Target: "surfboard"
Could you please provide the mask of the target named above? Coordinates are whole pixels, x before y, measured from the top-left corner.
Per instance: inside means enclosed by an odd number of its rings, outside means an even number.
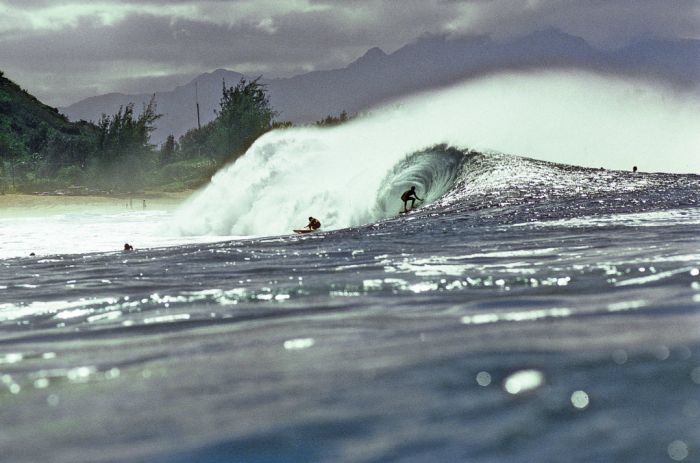
[[[317,231],[318,230],[306,229],[294,229],[293,232],[299,234],[303,234]]]
[[[410,213],[422,207],[422,204],[419,204],[406,211],[404,211],[403,207],[399,210],[399,214],[405,214]]]

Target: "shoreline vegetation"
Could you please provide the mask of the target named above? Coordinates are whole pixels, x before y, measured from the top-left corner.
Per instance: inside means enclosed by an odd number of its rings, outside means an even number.
[[[64,196],[143,196],[140,192],[165,193],[191,191],[205,185],[220,168],[236,160],[261,136],[271,130],[292,127],[292,122],[276,121],[278,113],[271,107],[266,89],[259,81],[242,79],[233,87],[223,82],[220,106],[213,121],[189,130],[177,140],[171,134],[160,147],[150,144],[150,135],[161,115],[157,111],[155,95],[139,114],[131,103],[121,108],[113,115],[103,114],[98,122],[71,122],[55,108],[45,105],[3,75],[0,70],[0,196],[11,193]],[[352,119],[344,110],[338,117],[330,115],[316,122],[316,126],[334,126]]]

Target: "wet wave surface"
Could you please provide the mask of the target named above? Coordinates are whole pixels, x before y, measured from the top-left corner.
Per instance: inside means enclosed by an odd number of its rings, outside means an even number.
[[[427,205],[401,217],[389,216],[393,203],[371,202],[387,216],[354,226],[305,235],[280,235],[123,252],[54,255],[0,260],[0,445],[9,461],[382,461],[691,461],[700,451],[700,400],[700,247],[700,179],[694,175],[639,174],[564,166],[494,153],[486,154],[439,145],[408,157],[408,168],[388,169],[389,185],[404,180],[436,192]]]

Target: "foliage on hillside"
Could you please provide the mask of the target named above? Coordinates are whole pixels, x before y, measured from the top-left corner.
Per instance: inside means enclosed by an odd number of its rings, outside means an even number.
[[[86,122],[72,123],[55,109],[43,104],[0,73],[0,190],[20,187],[32,182],[38,176],[52,176],[63,168],[75,165],[84,166],[85,162],[94,154],[94,139],[97,132],[94,126]]]
[[[243,79],[234,87],[223,86],[220,107],[215,120],[200,128],[190,130],[177,143],[172,135],[160,148],[150,145],[150,135],[159,117],[154,99],[137,115],[131,103],[112,116],[104,115],[96,124],[88,122],[71,123],[54,108],[47,107],[0,73],[0,191],[45,191],[71,187],[75,190],[87,188],[104,192],[123,192],[147,189],[174,191],[198,186],[206,182],[221,165],[236,159],[261,135],[273,128],[290,125],[273,121],[276,113],[271,107],[264,87],[257,80],[247,81]]]
[[[357,116],[349,116],[347,112],[344,109],[338,116],[328,115],[323,119],[316,121],[316,125],[320,127],[331,127],[339,125],[349,121]]]
[[[274,118],[277,114],[271,107],[265,88],[258,83],[258,79],[247,81],[244,77],[235,87],[227,87],[224,83],[219,108],[216,119],[200,129],[192,129],[179,139],[182,156],[192,158],[204,153],[211,159],[220,162],[226,162],[234,160],[239,156],[261,135],[273,128]]]

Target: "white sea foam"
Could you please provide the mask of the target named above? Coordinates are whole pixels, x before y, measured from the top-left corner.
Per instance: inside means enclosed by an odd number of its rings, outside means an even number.
[[[186,244],[191,242],[212,241],[216,239],[199,237],[195,239],[182,237],[168,228],[172,212],[154,209],[145,211],[115,212],[111,210],[92,210],[83,212],[61,213],[48,213],[38,212],[33,215],[0,217],[0,259],[13,257],[28,256],[33,253],[37,256],[60,254],[83,254],[91,252],[120,252],[125,242],[131,243],[138,249]]]
[[[551,161],[585,166],[628,169],[637,164],[642,171],[700,172],[700,158],[697,154],[700,138],[700,103],[643,82],[631,82],[586,73],[561,71],[542,73],[504,74],[471,81],[448,89],[425,93],[373,111],[369,115],[335,128],[299,128],[274,131],[258,139],[244,156],[218,173],[207,187],[180,209],[175,220],[177,229],[184,235],[253,235],[284,233],[304,225],[308,215],[319,216],[326,229],[363,224],[395,214],[402,204],[398,199],[388,203],[387,198],[396,198],[400,188],[420,180],[420,173],[400,179],[387,177],[407,155],[440,143],[483,150],[491,149]],[[433,168],[425,161],[424,169]]]

